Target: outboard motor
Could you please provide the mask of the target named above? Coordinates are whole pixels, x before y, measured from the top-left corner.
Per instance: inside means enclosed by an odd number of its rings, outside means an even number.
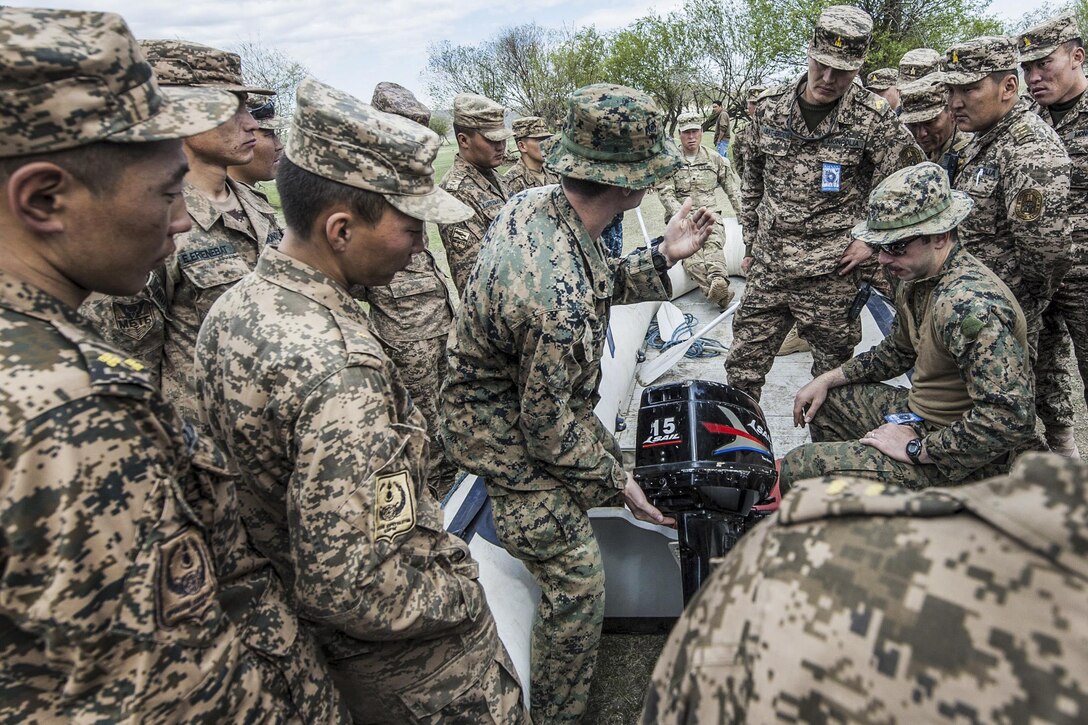
[[[755,399],[728,385],[698,379],[650,387],[643,391],[638,419],[636,463],[633,475],[653,505],[677,520],[684,602],[688,603],[710,573],[710,559],[724,555],[763,514],[752,507],[766,501],[778,478],[766,420]]]

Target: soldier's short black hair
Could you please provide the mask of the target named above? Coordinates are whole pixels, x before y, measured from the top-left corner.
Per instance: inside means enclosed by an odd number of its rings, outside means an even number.
[[[457,124],[453,124],[453,130],[455,139],[460,134],[465,134],[468,138],[472,138],[478,133],[478,129],[465,127]]]
[[[1068,51],[1066,52],[1071,52],[1078,48],[1084,48],[1083,42],[1081,38],[1074,38],[1062,44],[1062,46]]]
[[[158,153],[163,142],[129,143],[117,143],[103,141],[64,150],[16,157],[0,158],[0,183],[5,183],[17,169],[29,163],[40,162],[53,163],[65,169],[91,192],[96,198],[114,192],[126,168]]]
[[[593,199],[602,195],[612,187],[608,185],[592,181],[564,176],[561,182],[563,188],[572,192],[579,196],[589,199]]]
[[[714,101],[713,102],[714,105],[723,106],[723,99],[719,99]]]
[[[1011,76],[1018,79],[1019,77],[1017,69],[993,71],[987,77],[991,79],[994,83],[999,84],[1003,82],[1006,78]]]
[[[380,222],[389,204],[382,194],[350,186],[330,180],[308,171],[291,162],[287,157],[283,157],[278,165],[276,183],[287,228],[303,239],[307,238],[323,212],[334,206],[340,205],[347,206],[366,224],[373,226]]]

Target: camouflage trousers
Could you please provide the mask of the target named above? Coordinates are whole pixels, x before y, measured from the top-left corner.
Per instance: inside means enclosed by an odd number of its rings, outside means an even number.
[[[486,606],[464,631],[428,639],[409,639],[374,643],[371,652],[329,663],[329,668],[356,725],[376,723],[390,724],[421,723],[436,725],[448,723],[529,725],[530,720],[522,698],[520,682],[506,650],[499,638],[493,616]]]
[[[708,295],[711,283],[716,278],[721,278],[728,281],[728,274],[724,254],[724,232],[722,224],[718,222],[702,248],[693,255],[683,261],[684,269],[696,283],[704,295]]]
[[[811,372],[814,377],[837,367],[853,356],[854,350],[861,338],[861,321],[848,322],[847,313],[857,291],[854,275],[842,277],[835,273],[809,278],[782,278],[756,262],[750,271],[741,304],[734,319],[732,348],[725,364],[728,383],[759,399],[767,374],[784,339],[796,321],[798,335],[811,344],[813,359]]]
[[[430,454],[428,480],[428,487],[437,500],[441,502],[454,485],[457,469],[445,455],[440,432],[440,415],[438,403],[439,390],[447,369],[445,335],[418,341],[390,341],[382,339],[383,347],[393,362],[400,380],[411,396],[414,404],[426,418]]]
[[[780,484],[783,494],[797,481],[827,475],[847,475],[872,479],[910,489],[952,485],[1007,473],[1009,462],[989,464],[963,478],[952,481],[932,464],[916,465],[895,460],[875,448],[858,442],[866,433],[885,423],[885,414],[910,412],[908,405],[909,390],[880,383],[863,383],[833,388],[809,425],[813,443],[803,445],[789,452],[782,461],[780,472]],[[944,427],[928,421],[918,424],[928,433]]]
[[[506,550],[524,563],[541,590],[540,603],[533,623],[531,649],[531,713],[536,724],[579,722],[585,710],[593,676],[604,618],[605,598],[603,562],[588,516],[572,495],[564,488],[540,491],[510,491],[489,485],[496,531]]]
[[[1062,282],[1043,315],[1038,345],[1038,357],[1035,365],[1036,397],[1037,413],[1047,428],[1074,425],[1073,379],[1069,370],[1070,362],[1069,343],[1071,339],[1081,381],[1088,381],[1088,269],[1075,268]],[[1088,405],[1088,390],[1084,398]]]

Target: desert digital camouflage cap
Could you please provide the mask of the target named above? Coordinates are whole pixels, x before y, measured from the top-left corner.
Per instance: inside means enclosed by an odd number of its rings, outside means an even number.
[[[274,91],[245,84],[241,72],[241,60],[238,54],[187,41],[175,40],[141,40],[140,45],[153,67],[160,84],[169,86],[214,87],[233,92],[266,95],[275,95]]]
[[[546,138],[554,135],[548,129],[546,123],[543,118],[535,116],[529,116],[517,119],[512,122],[512,131],[515,139],[519,140],[525,138]]]
[[[899,170],[889,176],[870,193],[866,220],[857,224],[852,230],[853,236],[869,244],[884,245],[919,235],[939,234],[955,228],[970,213],[973,203],[968,193],[950,190],[947,172],[940,166],[930,161]]]
[[[993,72],[1017,69],[1018,54],[1015,40],[1010,36],[982,36],[950,47],[945,53],[945,70],[940,75],[940,81],[950,85],[965,85],[977,82]]]
[[[899,80],[899,74],[897,69],[893,68],[882,68],[872,71],[867,75],[865,84],[866,88],[875,91],[886,90],[896,86]]]
[[[940,71],[943,57],[938,51],[928,48],[917,48],[904,53],[899,63],[898,68],[900,79],[905,83],[917,80],[932,73]]]
[[[950,95],[947,87],[936,78],[932,77],[925,77],[899,87],[902,113],[898,119],[905,124],[922,123],[931,120],[947,109]]]
[[[120,142],[145,142],[188,137],[214,128],[232,117],[239,103],[234,95],[216,90],[161,88],[124,20],[117,14],[85,11],[0,7],[0,158],[64,150],[101,141]]]
[[[818,18],[808,52],[809,57],[827,66],[842,70],[857,70],[861,68],[871,39],[872,19],[863,9],[849,5],[836,5],[824,9]]]
[[[762,86],[753,86],[748,89],[746,96],[746,101],[750,103],[755,102],[758,98],[766,89]]]
[[[503,106],[483,96],[474,94],[460,94],[455,97],[453,107],[454,124],[461,127],[478,130],[487,139],[493,141],[502,141],[510,138],[514,134],[504,125],[505,111]]]
[[[381,111],[402,116],[427,127],[430,121],[431,113],[430,109],[419,101],[410,90],[396,83],[390,82],[380,82],[375,87],[372,98],[371,105]]]
[[[265,130],[278,131],[286,127],[288,123],[287,119],[277,115],[275,101],[268,96],[249,95],[246,102],[247,108],[253,117],[259,128]]]
[[[645,189],[675,172],[682,164],[682,158],[674,142],[665,133],[663,116],[653,99],[644,92],[628,87],[610,84],[596,84],[577,89],[568,97],[568,109],[560,137],[541,143],[548,167],[560,175],[630,189]]]
[[[415,219],[443,224],[452,224],[471,218],[472,210],[435,185],[433,163],[442,140],[433,131],[404,117],[379,111],[349,95],[308,77],[297,88],[296,107],[285,152],[288,159],[301,168],[332,181],[382,194],[391,205]]]
[[[702,126],[701,118],[694,114],[684,114],[678,119],[677,128],[678,133],[690,130],[701,130]]]
[[[1065,13],[1027,30],[1018,37],[1017,42],[1021,62],[1029,62],[1042,59],[1054,52],[1059,46],[1072,40],[1081,38],[1077,22],[1074,13]]]

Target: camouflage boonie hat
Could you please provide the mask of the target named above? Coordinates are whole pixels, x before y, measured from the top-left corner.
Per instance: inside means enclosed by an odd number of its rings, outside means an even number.
[[[948,108],[950,97],[947,87],[936,78],[925,77],[899,87],[902,112],[898,119],[905,124],[921,123],[931,120]]]
[[[975,83],[993,72],[1015,70],[1017,66],[1017,47],[1014,39],[1009,36],[982,36],[950,47],[945,54],[945,68],[939,77],[941,82],[951,85],[965,85]]]
[[[1046,21],[1024,32],[1017,38],[1017,47],[1020,53],[1020,62],[1030,62],[1044,58],[1051,54],[1061,45],[1072,40],[1081,38],[1079,28],[1074,14],[1066,13]]]
[[[170,86],[213,87],[237,93],[252,93],[262,95],[276,95],[273,90],[248,85],[244,83],[241,72],[241,60],[238,54],[193,42],[176,40],[141,40],[140,45],[154,69],[160,84]]]
[[[505,110],[503,106],[483,96],[472,94],[460,94],[455,97],[453,107],[454,124],[461,127],[478,130],[485,138],[491,141],[503,141],[509,139],[513,134],[509,129],[505,128]]]
[[[755,102],[758,98],[767,88],[760,86],[754,86],[749,88],[746,94],[746,102],[751,103]]]
[[[442,140],[433,131],[404,117],[379,111],[349,95],[308,77],[297,87],[296,106],[285,151],[288,159],[301,168],[332,181],[382,194],[393,207],[416,219],[443,224],[452,224],[471,218],[472,210],[435,185],[433,163]]]
[[[941,70],[943,56],[938,51],[928,48],[918,48],[906,52],[901,59],[898,66],[898,71],[901,81],[910,82]]]
[[[546,123],[542,118],[535,116],[529,116],[517,119],[512,122],[512,132],[515,139],[520,140],[526,138],[547,138],[553,135],[548,129]]]
[[[653,99],[644,92],[632,88],[610,84],[595,84],[575,90],[568,99],[568,109],[560,137],[542,143],[547,166],[560,175],[628,189],[646,189],[682,167],[682,158],[676,145],[665,133],[663,116]]]
[[[872,71],[866,77],[865,87],[871,90],[876,91],[886,90],[896,86],[899,80],[899,73],[897,69],[893,68],[883,68]]]
[[[390,82],[380,82],[375,87],[372,98],[371,104],[380,111],[400,115],[424,126],[428,126],[431,118],[431,110],[419,101],[410,90],[396,83]]]
[[[685,114],[678,119],[677,131],[682,132],[690,130],[702,130],[702,124],[701,120],[697,115],[691,114]]]
[[[279,131],[286,127],[288,123],[286,119],[276,114],[275,101],[271,98],[264,96],[253,95],[248,97],[246,103],[247,109],[257,123],[258,127],[263,130]]]
[[[207,89],[162,89],[122,16],[110,13],[67,10],[0,7],[0,158],[59,151],[102,141],[129,143],[183,138],[210,130],[227,121],[237,110],[238,98],[229,93]]]
[[[861,68],[871,39],[872,19],[863,9],[849,5],[837,5],[826,8],[822,11],[817,21],[808,51],[808,56],[826,66],[841,70],[857,70]]]
[[[899,170],[889,176],[874,189],[869,196],[867,219],[853,227],[851,235],[868,244],[885,245],[920,235],[939,234],[953,229],[965,219],[973,207],[973,202],[967,193],[950,189],[947,172],[940,166],[931,162],[925,162]]]

